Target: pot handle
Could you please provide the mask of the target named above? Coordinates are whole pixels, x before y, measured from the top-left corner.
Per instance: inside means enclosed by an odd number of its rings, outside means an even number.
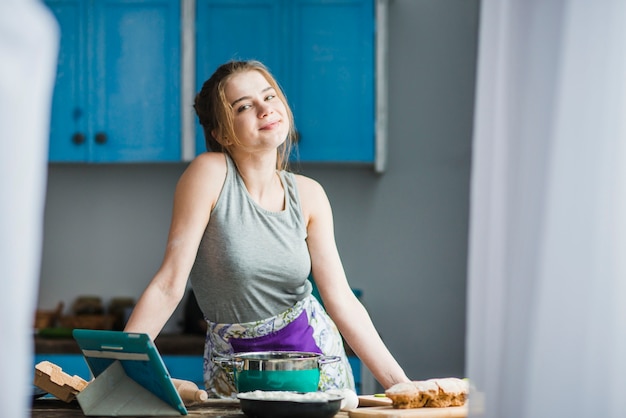
[[[337,362],[341,360],[341,357],[337,356],[320,356],[318,359],[318,363],[320,366],[331,363]]]
[[[241,360],[235,360],[230,358],[224,357],[216,357],[212,359],[213,363],[217,364],[217,365],[226,370],[235,370],[233,369],[241,370],[243,367],[244,362]]]

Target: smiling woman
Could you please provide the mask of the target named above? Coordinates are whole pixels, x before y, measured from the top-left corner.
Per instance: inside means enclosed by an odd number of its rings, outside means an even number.
[[[275,110],[280,112],[282,126],[287,129],[278,147],[277,169],[286,169],[291,148],[295,135],[295,127],[293,115],[282,90],[276,81],[262,63],[255,61],[233,61],[219,67],[212,76],[204,84],[195,101],[194,107],[204,131],[207,151],[225,152],[231,149],[233,145],[241,145],[240,138],[235,131],[235,117],[248,109],[252,106],[251,100],[255,97],[262,102],[270,102],[279,108]],[[246,79],[230,83],[231,79],[242,76]],[[220,100],[210,100],[211,97],[218,97]],[[274,115],[271,122],[276,122]],[[240,86],[238,82],[247,83]],[[262,120],[267,124],[267,119]]]
[[[259,148],[277,149],[286,140],[290,125],[286,109],[285,103],[277,97],[274,87],[270,86],[264,76],[260,72],[253,71],[239,74],[233,76],[225,89],[226,100],[230,102],[234,112],[233,125],[234,141],[238,143],[239,148],[233,148],[232,152],[254,153]],[[211,132],[214,137],[218,132]],[[230,142],[229,138],[224,139]]]
[[[209,152],[197,156],[180,178],[175,195],[173,216],[163,264],[142,296],[128,322],[126,330],[157,335],[183,296],[188,277],[207,323],[204,368],[205,387],[213,397],[233,397],[238,390],[232,373],[223,369],[214,360],[237,352],[300,352],[338,358],[336,362],[324,365],[310,390],[355,389],[354,380],[340,334],[385,388],[408,379],[378,335],[367,312],[350,288],[336,247],[330,203],[321,185],[312,179],[286,171],[287,159],[294,132],[293,116],[284,95],[275,79],[261,63],[254,61],[234,61],[221,65],[204,84],[195,101],[195,108],[204,131]],[[313,295],[309,275],[314,279],[325,307]]]

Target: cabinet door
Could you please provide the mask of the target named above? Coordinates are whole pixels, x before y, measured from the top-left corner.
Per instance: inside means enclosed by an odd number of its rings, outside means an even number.
[[[93,65],[91,83],[89,91],[93,92],[93,140],[96,145],[91,160],[100,162],[141,161],[176,161],[181,159],[180,110],[180,9],[179,0],[96,0],[94,4]]]
[[[286,29],[283,24],[284,19],[280,1],[274,0],[197,0],[197,26],[196,53],[197,61],[196,78],[197,92],[201,89],[202,85],[220,65],[230,60],[247,60],[254,59],[263,62],[277,78],[280,82],[286,78],[285,67],[284,41]],[[196,149],[199,154],[207,149],[202,129],[197,122],[196,129]]]
[[[290,21],[291,57],[289,61],[291,77],[288,94],[291,99],[297,129],[300,134],[299,152],[301,161],[374,162],[375,122],[374,81],[374,4],[372,0],[294,0]]]
[[[88,128],[86,111],[87,107],[87,92],[85,87],[87,78],[87,38],[86,3],[82,0],[47,0],[46,3],[57,19],[61,29],[56,83],[52,103],[49,154],[50,161],[84,161],[88,157],[90,144],[85,140]]]
[[[59,21],[61,28],[61,51],[53,103],[50,151],[50,161],[107,162],[178,161],[181,154],[180,121],[180,11],[179,0],[47,0]]]
[[[197,21],[197,90],[219,64],[231,59],[257,59],[263,61],[270,69],[284,89],[294,113],[296,127],[301,139],[296,157],[301,161],[365,162],[370,163],[374,161],[374,0],[198,0]],[[197,148],[199,152],[205,148],[202,130],[197,128]]]

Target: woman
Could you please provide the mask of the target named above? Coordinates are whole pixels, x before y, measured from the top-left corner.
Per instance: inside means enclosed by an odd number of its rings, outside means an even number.
[[[285,171],[294,133],[293,117],[285,97],[274,78],[261,63],[253,61],[233,61],[219,67],[196,97],[194,106],[204,131],[209,152],[199,155],[183,173],[176,188],[172,220],[163,263],[137,304],[125,330],[131,332],[145,332],[155,338],[182,298],[189,278],[208,325],[205,353],[205,387],[213,396],[232,396],[235,391],[230,377],[211,362],[213,357],[236,352],[282,350],[314,352],[342,357],[342,362],[324,365],[321,371],[320,390],[335,388],[355,388],[339,332],[384,388],[409,379],[387,349],[377,333],[366,311],[349,287],[335,243],[331,207],[322,187],[312,179]],[[311,294],[310,272],[314,278],[326,311]]]

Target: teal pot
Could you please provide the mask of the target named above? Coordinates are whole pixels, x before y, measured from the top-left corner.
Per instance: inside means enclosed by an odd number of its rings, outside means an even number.
[[[320,368],[326,364],[340,361],[340,356],[325,356],[317,353],[286,351],[272,351],[270,352],[258,352],[236,353],[228,357],[213,358],[213,362],[226,370],[233,372],[235,385],[238,392],[249,392],[257,390],[276,391],[317,392],[320,378]]]

